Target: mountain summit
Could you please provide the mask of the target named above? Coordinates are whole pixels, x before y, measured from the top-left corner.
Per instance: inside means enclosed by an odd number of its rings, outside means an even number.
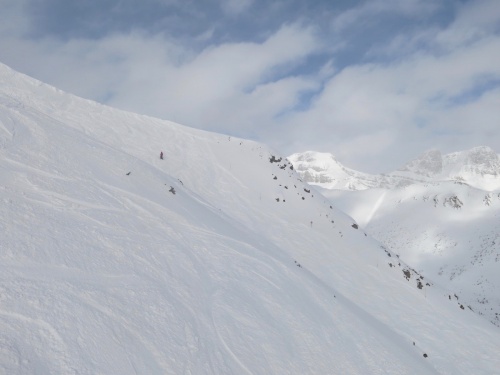
[[[398,171],[405,171],[413,173],[419,175],[427,177],[432,177],[437,176],[442,174],[443,168],[443,158],[441,152],[438,150],[429,150],[416,159],[408,163]]]
[[[316,185],[329,189],[362,190],[377,186],[381,183],[379,178],[376,176],[356,171],[346,167],[339,162],[334,155],[327,153],[323,153],[311,151],[301,153],[297,153],[289,156],[288,158],[304,181]]]
[[[480,146],[469,150],[442,155],[440,151],[436,150],[431,150],[426,152],[416,159],[410,162],[398,171],[391,174],[396,175],[401,175],[397,172],[409,172],[403,176],[410,178],[417,176],[421,176],[431,181],[458,181],[483,190],[491,191],[500,189],[500,156],[490,148],[485,146]]]
[[[11,374],[432,374],[492,374],[500,368],[500,334],[496,328],[472,312],[463,301],[429,281],[364,232],[352,218],[342,213],[314,188],[302,182],[287,159],[260,143],[192,129],[170,122],[120,111],[69,95],[0,65],[0,285],[0,373]]]

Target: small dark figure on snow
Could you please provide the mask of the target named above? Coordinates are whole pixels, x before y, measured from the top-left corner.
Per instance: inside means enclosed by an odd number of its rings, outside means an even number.
[[[161,150],[160,155],[160,159],[163,160],[163,153]]]

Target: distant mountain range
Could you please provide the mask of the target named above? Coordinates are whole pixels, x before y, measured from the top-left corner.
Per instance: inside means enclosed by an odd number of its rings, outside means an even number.
[[[288,157],[304,181],[328,189],[353,190],[361,190],[373,188],[399,188],[417,183],[432,183],[450,181],[467,184],[482,190],[491,191],[500,189],[500,156],[490,148],[482,146],[466,151],[452,153],[443,155],[439,150],[431,150],[424,153],[419,157],[396,171],[385,174],[376,175],[360,172],[346,167],[336,160],[332,154],[315,152],[296,153]]]
[[[361,227],[425,276],[463,297],[474,311],[484,316],[496,325],[500,325],[500,208],[500,156],[489,147],[477,147],[470,150],[444,154],[437,150],[428,151],[396,171],[387,174],[373,175],[353,170],[344,166],[330,154],[314,152],[299,153],[289,156],[290,160],[303,180],[315,186],[337,206],[353,217]]]

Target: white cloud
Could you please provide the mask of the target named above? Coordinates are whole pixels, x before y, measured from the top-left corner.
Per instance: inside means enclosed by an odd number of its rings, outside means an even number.
[[[26,4],[27,0],[0,0],[0,35],[8,36],[10,37],[23,35],[29,28],[29,23],[25,15],[24,11]]]
[[[376,130],[374,132],[366,134],[361,133],[338,145],[336,152],[336,155],[341,159],[351,160],[354,165],[352,166],[362,166],[361,160],[363,160],[367,157],[376,157],[385,151],[394,141],[396,137],[396,133],[385,130],[380,131]],[[363,156],[362,158],[358,150],[363,150]]]
[[[220,3],[222,8],[225,13],[232,16],[237,15],[244,11],[245,11],[252,5],[253,1],[254,0],[224,0]]]
[[[393,14],[407,16],[414,18],[421,17],[427,15],[436,9],[437,5],[435,1],[423,0],[373,0],[365,2],[361,5],[343,12],[333,19],[332,26],[336,32],[340,32],[349,28],[354,27],[358,28],[364,23],[369,22],[376,23],[379,16],[383,14]]]
[[[394,157],[394,152],[403,155],[403,160],[408,159],[428,148],[437,147],[447,152],[452,147],[466,148],[486,144],[500,151],[500,110],[498,88],[500,80],[500,37],[490,31],[493,18],[484,9],[489,9],[485,6],[482,11],[467,12],[469,8],[462,9],[457,20],[449,28],[425,33],[426,42],[436,45],[444,40],[443,35],[447,35],[461,25],[473,25],[485,18],[485,27],[482,32],[477,31],[474,39],[464,39],[454,44],[454,48],[441,50],[437,53],[432,49],[407,50],[400,58],[390,61],[354,65],[344,68],[325,83],[324,88],[307,111],[291,114],[285,123],[293,130],[295,138],[314,143],[315,134],[321,134],[322,139],[315,142],[322,151],[330,151],[336,154],[349,165],[365,160],[367,167],[375,169],[378,164],[396,168],[402,163]],[[378,152],[379,160],[370,159]],[[488,91],[481,95],[483,89]],[[461,134],[462,138],[455,136]]]
[[[500,88],[497,88],[485,93],[475,100],[452,108],[446,111],[435,112],[435,130],[444,133],[452,134],[453,133],[466,134],[475,137],[482,138],[483,142],[491,137],[497,138],[500,133]],[[494,139],[495,143],[498,140]]]
[[[242,120],[232,125],[228,120],[238,113],[240,119],[246,114],[251,113],[268,112],[270,100],[263,93],[273,89],[275,93],[273,99],[277,107],[271,112],[278,113],[291,105],[285,101],[275,100],[281,97],[293,102],[300,91],[308,88],[310,84],[301,79],[284,81],[278,85],[275,76],[277,69],[283,69],[296,64],[319,48],[312,29],[304,29],[297,26],[285,26],[262,43],[233,43],[210,47],[195,56],[190,60],[175,64],[166,60],[153,75],[150,68],[136,74],[137,80],[133,81],[129,77],[123,82],[110,102],[111,104],[139,111],[144,108],[148,108],[149,112],[161,117],[177,120],[190,125],[204,127],[209,123],[218,130],[228,132]],[[286,87],[289,92],[281,94],[276,92],[276,87]],[[254,123],[253,117],[245,119],[245,123]],[[137,71],[137,63],[133,63],[134,71]],[[139,91],[141,87],[148,89],[143,92]]]
[[[439,34],[436,40],[439,44],[450,49],[472,42],[478,39],[483,38],[500,29],[500,7],[497,0],[475,0],[465,3],[459,10],[457,16],[452,24],[445,30]]]
[[[286,73],[320,48],[314,29],[297,25],[285,25],[262,42],[229,43],[208,47],[199,53],[177,44],[175,40],[159,35],[154,36],[138,31],[127,34],[110,35],[97,40],[85,39],[73,39],[66,41],[50,38],[33,41],[17,38],[3,39],[4,48],[16,48],[14,65],[62,89],[87,98],[93,98],[117,107],[176,121],[193,126],[232,133],[249,132],[258,125],[271,124],[273,117],[297,104],[302,91],[317,88],[317,79],[288,76]]]

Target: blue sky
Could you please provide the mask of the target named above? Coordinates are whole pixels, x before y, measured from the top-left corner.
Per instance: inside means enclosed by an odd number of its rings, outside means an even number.
[[[339,1],[187,0],[0,0],[0,61],[15,69],[69,92],[116,107],[175,121],[190,126],[265,142],[284,154],[308,150],[331,152],[347,166],[369,172],[384,172],[395,169],[431,147],[447,153],[486,144],[500,153],[500,2],[496,0],[371,0]]]

